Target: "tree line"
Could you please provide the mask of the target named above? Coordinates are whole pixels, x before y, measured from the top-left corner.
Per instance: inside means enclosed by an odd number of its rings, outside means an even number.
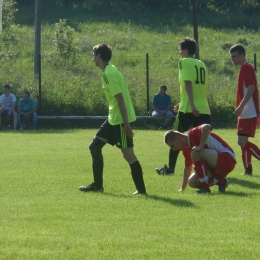
[[[176,11],[184,11],[192,9],[192,0],[128,0],[112,0],[108,1],[100,0],[42,0],[45,4],[47,3],[51,5],[55,4],[57,6],[61,8],[63,7],[84,8],[92,10],[98,8],[106,9],[110,11],[124,10],[127,9],[134,10],[132,9],[140,10],[144,9],[154,11],[167,11],[171,10]],[[260,10],[260,0],[196,0],[197,6],[198,11],[207,12],[224,13],[233,12],[237,12],[247,14],[257,14]],[[15,0],[19,4],[25,4],[30,5],[35,3],[35,0]]]

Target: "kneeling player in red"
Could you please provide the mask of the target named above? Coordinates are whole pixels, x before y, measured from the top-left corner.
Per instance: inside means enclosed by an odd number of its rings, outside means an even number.
[[[193,164],[194,166],[195,173],[191,174],[188,180],[189,185],[193,188],[199,188],[198,193],[201,194],[210,192],[210,186],[219,185],[219,192],[225,192],[229,182],[226,177],[234,168],[236,164],[235,154],[232,148],[222,139],[216,134],[210,131],[211,127],[208,123],[203,125],[199,126],[192,129],[185,134],[173,130],[167,131],[164,135],[164,141],[171,149],[182,151],[185,158],[185,167],[192,169],[191,165]]]

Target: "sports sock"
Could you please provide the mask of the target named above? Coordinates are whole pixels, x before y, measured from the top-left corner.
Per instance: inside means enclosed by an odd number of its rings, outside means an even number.
[[[142,168],[138,160],[131,164],[130,165],[132,178],[135,184],[136,188],[139,192],[140,193],[146,193],[146,190],[143,178]]]
[[[177,151],[175,151],[171,149],[170,148],[169,157],[169,169],[174,172],[175,170],[176,162],[178,157],[179,151],[175,150]]]
[[[199,161],[194,162],[194,169],[197,176],[198,177],[201,184],[201,187],[206,190],[209,191],[209,179],[207,173],[207,166],[203,160],[199,160]]]
[[[209,186],[220,185],[224,185],[226,183],[226,179],[224,178],[219,180],[215,178],[209,178],[208,182]]]
[[[104,165],[103,158],[102,156],[102,160],[97,161],[93,161],[92,164],[93,174],[95,186],[98,188],[102,188],[103,186],[103,169]]]
[[[241,146],[242,155],[242,159],[244,167],[244,169],[246,169],[250,167],[252,167],[251,160],[251,156],[252,158],[251,154],[249,142],[247,142],[243,147]]]

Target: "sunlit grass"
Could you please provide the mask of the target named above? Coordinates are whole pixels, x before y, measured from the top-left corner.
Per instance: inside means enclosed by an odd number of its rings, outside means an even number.
[[[235,150],[238,162],[234,171],[229,175],[230,185],[225,194],[218,194],[216,186],[212,188],[213,194],[209,196],[197,196],[194,189],[188,188],[182,194],[177,191],[181,184],[183,164],[183,156],[179,155],[175,176],[158,176],[154,169],[168,162],[168,148],[162,143],[163,131],[135,130],[135,152],[142,165],[148,194],[148,198],[131,195],[135,189],[131,178],[129,166],[123,159],[119,149],[107,145],[103,150],[105,163],[104,176],[104,194],[86,194],[79,191],[78,186],[92,183],[91,159],[88,146],[96,132],[93,128],[84,130],[61,130],[2,132],[2,143],[0,195],[1,204],[0,245],[1,249],[0,254],[1,259],[151,259],[259,259],[260,253],[258,243],[259,214],[258,210],[260,181],[257,170],[259,162],[254,159],[255,176],[251,178],[241,176],[243,169],[235,129],[216,130]],[[259,143],[258,129],[254,142]]]

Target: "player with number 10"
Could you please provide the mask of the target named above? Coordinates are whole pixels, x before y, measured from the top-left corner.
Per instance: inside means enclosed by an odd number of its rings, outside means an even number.
[[[174,126],[174,129],[180,132],[185,132],[191,127],[196,127],[203,124],[211,124],[210,110],[207,98],[207,69],[204,63],[200,60],[194,58],[197,48],[197,44],[195,40],[190,38],[185,38],[179,42],[179,50],[181,57],[178,64],[179,70],[180,96],[180,103],[174,107],[175,112],[178,112]],[[173,174],[174,172],[179,151],[174,151],[170,148],[169,157],[169,168],[166,164],[163,168],[156,168],[157,174]],[[184,181],[188,178],[187,174],[191,172],[191,169],[184,169],[184,180],[181,190],[186,188],[187,181]]]

